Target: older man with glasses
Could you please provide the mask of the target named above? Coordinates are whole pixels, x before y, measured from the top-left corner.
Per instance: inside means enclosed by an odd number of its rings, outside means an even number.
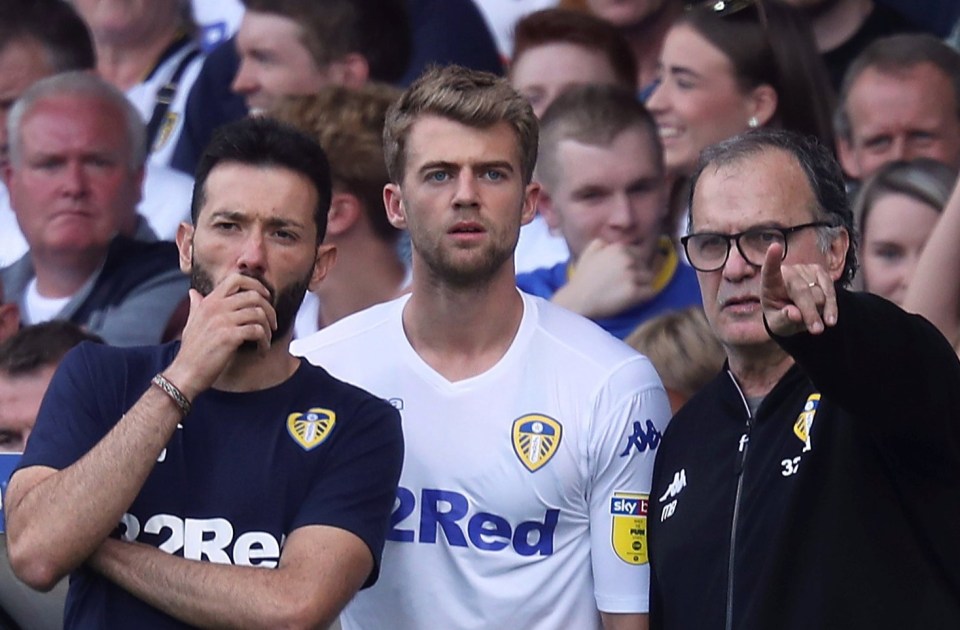
[[[960,466],[960,364],[950,345],[929,323],[881,299],[844,290],[856,267],[852,220],[839,167],[824,147],[789,132],[758,130],[707,148],[692,179],[690,202],[691,234],[682,240],[691,265],[697,269],[706,314],[727,355],[727,367],[674,417],[659,446],[650,501],[651,628],[706,628],[960,628]]]

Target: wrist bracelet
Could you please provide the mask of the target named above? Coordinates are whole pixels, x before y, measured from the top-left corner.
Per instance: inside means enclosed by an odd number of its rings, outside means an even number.
[[[180,411],[182,417],[186,417],[190,412],[192,407],[191,403],[181,391],[181,390],[159,372],[152,378],[151,383],[156,386],[171,398]]]

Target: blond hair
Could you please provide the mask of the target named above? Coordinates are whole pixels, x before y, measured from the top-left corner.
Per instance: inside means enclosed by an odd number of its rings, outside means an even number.
[[[384,131],[384,150],[388,172],[392,181],[398,183],[402,182],[405,166],[405,152],[407,139],[412,126],[422,116],[435,115],[475,128],[484,129],[501,122],[507,122],[516,134],[522,177],[525,185],[531,181],[537,157],[538,124],[530,104],[510,86],[507,80],[492,74],[452,65],[444,67],[431,67],[409,87],[387,113]]]

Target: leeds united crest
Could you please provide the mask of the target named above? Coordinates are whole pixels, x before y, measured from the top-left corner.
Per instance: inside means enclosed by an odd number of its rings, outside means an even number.
[[[561,440],[562,432],[562,427],[559,422],[549,417],[538,414],[528,414],[515,420],[512,429],[512,441],[515,453],[526,468],[531,472],[535,472],[549,461],[557,451]]]
[[[312,408],[305,412],[299,412],[291,413],[287,419],[287,428],[290,435],[304,450],[311,450],[325,441],[332,431],[336,421],[336,413],[330,410],[321,408]]]

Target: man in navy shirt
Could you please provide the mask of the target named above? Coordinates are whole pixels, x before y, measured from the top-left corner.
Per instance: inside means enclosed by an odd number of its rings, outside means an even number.
[[[321,281],[336,255],[334,247],[322,244],[331,192],[327,161],[317,143],[274,122],[253,118],[225,127],[201,159],[192,209],[193,225],[183,224],[178,234],[181,268],[191,275],[190,311],[180,344],[124,349],[83,344],[67,356],[51,383],[21,465],[12,477],[7,496],[8,550],[15,573],[32,587],[45,590],[72,571],[65,627],[314,626],[330,623],[358,588],[374,583],[403,457],[398,413],[386,403],[288,354],[294,316],[308,285]]]

